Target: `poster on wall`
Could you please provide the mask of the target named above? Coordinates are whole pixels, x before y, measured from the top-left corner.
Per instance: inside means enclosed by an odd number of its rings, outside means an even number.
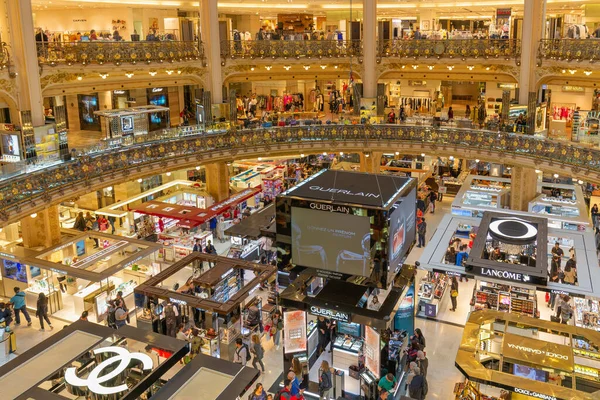
[[[134,123],[133,116],[125,116],[121,117],[121,129],[122,133],[126,134],[128,133],[132,133],[134,129]]]
[[[413,283],[408,289],[406,294],[402,300],[399,306],[394,319],[394,329],[403,330],[410,332],[414,332],[414,304],[415,306],[414,294],[415,288]]]
[[[380,377],[381,362],[380,335],[376,330],[369,326],[365,326],[365,365],[378,380]]]
[[[78,102],[80,122],[80,130],[90,130],[101,131],[100,119],[94,113],[99,110],[99,102],[98,95],[96,93],[89,95],[78,95]]]
[[[4,155],[19,156],[20,154],[19,139],[19,135],[5,134],[2,137],[2,152]]]
[[[394,271],[408,251],[410,245],[414,242],[416,235],[416,189],[413,189],[407,196],[403,198],[401,202],[395,204],[391,211],[389,225],[390,229],[389,252],[390,256],[389,265],[391,271]]]
[[[307,350],[307,342],[306,327],[307,321],[306,312],[300,310],[295,311],[283,312],[284,326],[284,350],[286,354],[299,352]]]

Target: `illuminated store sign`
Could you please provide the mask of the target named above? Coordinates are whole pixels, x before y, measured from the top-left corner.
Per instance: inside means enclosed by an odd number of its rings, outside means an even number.
[[[520,273],[513,272],[482,267],[481,270],[481,275],[504,279],[507,279],[515,281],[524,282],[530,282],[530,276]]]
[[[563,360],[568,361],[569,359],[568,355],[563,354],[559,354],[555,352],[548,351],[539,349],[536,349],[524,346],[511,343],[507,343],[507,346],[512,349],[523,352],[531,354],[540,355],[544,356]]]
[[[119,393],[128,390],[128,386],[124,383],[120,385],[109,387],[103,385],[103,383],[111,381],[114,383],[114,379],[126,371],[129,367],[132,360],[136,359],[142,362],[143,370],[151,370],[153,367],[153,361],[147,354],[136,352],[130,352],[126,349],[114,346],[93,349],[95,355],[103,353],[115,353],[116,355],[106,359],[92,369],[86,378],[81,378],[76,375],[76,368],[72,367],[66,369],[65,374],[65,380],[68,384],[79,387],[86,386],[90,392],[100,395],[109,395]],[[110,367],[110,372],[100,375]]]
[[[540,393],[528,390],[515,387],[513,390],[516,393],[525,395],[540,399],[547,400],[558,400],[557,397]]]
[[[152,91],[154,93],[159,93],[163,91],[163,88],[153,88]]]
[[[328,318],[343,322],[350,322],[350,317],[348,313],[341,312],[333,310],[321,308],[316,306],[311,306],[310,309],[311,314]]]
[[[318,203],[315,203],[311,202],[309,206],[312,209],[325,211],[332,212],[350,214],[351,212],[351,208],[349,207],[334,205]]]
[[[511,218],[509,219],[499,219],[492,221],[489,225],[489,230],[499,238],[525,240],[532,240],[536,238],[538,231],[536,227],[527,221],[515,218]]]
[[[310,186],[309,189],[314,191],[329,192],[327,193],[337,194],[335,193],[343,194],[351,196],[357,196],[371,198],[379,198],[381,194],[377,194],[366,192],[352,192],[348,190],[331,188],[327,188],[320,186]]]

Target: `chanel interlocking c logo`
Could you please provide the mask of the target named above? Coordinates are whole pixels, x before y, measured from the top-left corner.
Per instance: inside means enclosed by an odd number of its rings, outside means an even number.
[[[131,353],[126,349],[120,347],[112,346],[100,348],[93,350],[93,354],[106,353],[115,353],[118,354],[100,363],[89,373],[88,377],[84,379],[80,378],[76,375],[76,368],[72,367],[68,368],[65,372],[65,381],[74,386],[87,386],[90,391],[97,394],[104,395],[119,393],[128,389],[128,385],[124,384],[113,387],[104,387],[102,383],[109,381],[123,372],[128,366],[133,358],[142,361],[144,371],[153,368],[153,360],[146,354],[135,352]],[[104,369],[117,362],[120,364],[113,370],[107,374],[99,376]]]

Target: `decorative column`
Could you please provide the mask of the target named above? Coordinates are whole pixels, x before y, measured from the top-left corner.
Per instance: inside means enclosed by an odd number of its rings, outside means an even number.
[[[377,47],[376,31],[377,21],[377,0],[363,0],[363,37],[362,41],[363,57],[363,93],[362,97],[370,104],[377,98],[377,71],[376,67]]]
[[[47,248],[54,245],[59,244],[61,239],[58,206],[51,206],[42,211],[38,212],[35,218],[28,216],[22,219],[21,220],[21,228],[24,248],[33,248],[40,247]]]
[[[536,197],[537,193],[537,185],[538,177],[535,169],[517,166],[513,166],[511,172],[511,209],[523,211],[528,211],[528,203]]]
[[[208,59],[209,73],[209,89],[212,94],[212,104],[219,104],[223,102],[222,85],[222,80],[221,57],[220,53],[221,39],[219,33],[218,0],[201,0],[200,5],[201,38],[205,48],[205,53]]]
[[[205,165],[206,173],[206,182],[207,192],[213,197],[215,202],[219,202],[224,200],[229,197],[229,170],[227,164],[223,162],[218,162]]]
[[[381,152],[359,152],[360,160],[360,171],[370,173],[379,173],[380,171],[381,160],[383,153]]]
[[[537,92],[535,72],[537,60],[537,51],[542,35],[544,23],[544,6],[545,0],[529,0],[525,2],[524,8],[523,27],[521,46],[521,59],[519,89],[519,104],[524,105],[528,105],[528,121],[535,122],[535,102],[537,98]],[[533,123],[528,123],[528,133],[533,133],[535,128]]]
[[[10,25],[9,29],[10,37],[12,60],[14,64],[14,70],[17,74],[16,78],[18,83],[19,91],[17,102],[20,111],[31,110],[31,123],[33,127],[43,126],[45,123],[42,92],[40,81],[39,70],[37,59],[37,49],[32,14],[31,0],[6,0],[8,21]]]

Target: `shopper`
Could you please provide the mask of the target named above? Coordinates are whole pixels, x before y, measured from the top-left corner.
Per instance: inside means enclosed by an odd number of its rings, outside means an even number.
[[[237,364],[240,364],[246,367],[247,361],[249,361],[250,357],[248,350],[248,345],[244,344],[241,338],[237,338],[235,342],[235,345],[236,349],[234,353],[233,362]]]
[[[427,376],[428,364],[428,360],[424,352],[420,350],[420,351],[417,352],[417,364],[420,369],[422,375],[425,377]]]
[[[435,211],[435,203],[438,197],[436,192],[433,190],[431,190],[429,194],[429,197],[431,205],[431,213],[433,214]]]
[[[86,229],[86,221],[84,217],[83,212],[79,212],[79,213],[77,216],[73,226],[73,229],[81,231],[85,231]]]
[[[88,322],[88,315],[89,315],[88,311],[83,311],[80,317],[81,322],[82,321],[84,321]]]
[[[421,374],[420,369],[419,369],[416,361],[414,361],[409,363],[409,368],[405,383],[404,389],[407,393],[408,395],[408,389],[414,377]]]
[[[409,339],[414,340],[416,340],[418,343],[421,350],[423,350],[425,347],[426,342],[424,337],[420,328],[416,328],[414,332],[414,335]]]
[[[564,256],[564,252],[560,246],[559,242],[555,242],[555,244],[553,248],[551,249],[551,253],[560,257]]]
[[[29,327],[32,323],[31,318],[27,310],[25,299],[26,294],[19,289],[18,287],[14,287],[15,296],[11,297],[10,302],[13,306],[15,313],[15,325],[18,326],[21,322],[20,317],[20,313],[23,313]]]
[[[380,391],[377,399],[380,400],[388,400],[389,398],[389,392],[385,391]]]
[[[207,240],[207,245],[204,251],[206,254],[217,255],[217,251],[211,240]]]
[[[417,366],[415,370],[418,374],[414,376],[408,388],[409,390],[409,394],[410,398],[417,400],[424,400],[427,393],[427,384],[424,376],[420,374],[419,368]]]
[[[418,243],[417,247],[423,247],[425,246],[427,225],[425,219],[426,218],[422,218],[420,223],[419,223],[417,227],[418,237]]]
[[[388,373],[380,379],[378,383],[378,388],[379,386],[380,390],[386,391],[391,393],[393,392],[395,387],[396,387],[397,381],[395,377],[392,373]]]
[[[292,360],[292,364],[289,371],[293,373],[295,377],[295,383],[293,383],[294,387],[297,383],[299,390],[303,390],[308,388],[308,377],[305,379],[303,368],[298,358],[294,357]],[[296,394],[294,389],[293,389],[291,393]]]
[[[199,336],[199,330],[195,328],[192,328],[192,331],[190,341],[190,358],[192,359],[197,355],[201,353],[202,346],[204,345],[204,341],[202,337]]]
[[[127,311],[120,303],[115,300],[114,303],[115,310],[114,313],[115,325],[117,329],[118,329],[126,325],[127,325],[128,316],[128,312]]]
[[[271,335],[273,338],[273,342],[277,350],[279,350],[281,333],[283,329],[283,321],[281,313],[279,310],[276,310],[273,315],[272,320],[270,331]]]
[[[471,119],[471,109],[469,105],[466,105],[465,114],[465,118],[470,119]]]
[[[262,373],[266,372],[265,371],[265,367],[263,361],[264,353],[264,349],[261,343],[259,334],[253,334],[251,339],[252,343],[251,353],[253,354],[252,366],[256,369],[258,369],[257,364],[260,365]]]
[[[202,248],[201,239],[197,239],[193,247],[192,251],[195,252],[202,252]]]
[[[596,217],[597,217],[599,213],[599,209],[598,204],[594,204],[591,209],[592,222],[593,222],[595,226],[596,221]]]
[[[3,302],[0,302],[0,327],[4,328],[5,327],[9,327],[12,322],[12,312],[8,306],[8,305]],[[1,323],[4,323],[4,327],[2,327]]]
[[[502,254],[499,247],[495,247],[491,253],[490,254],[489,259],[493,261],[502,261]]]
[[[450,296],[452,304],[452,308],[450,310],[454,312],[455,310],[456,312],[457,302],[457,298],[459,293],[458,290],[458,286],[459,288],[458,282],[455,276],[452,276],[451,281],[451,289]]]
[[[250,400],[266,400],[267,398],[267,394],[263,387],[262,383],[257,383],[256,387],[255,388],[250,397]]]
[[[295,396],[295,398],[299,397],[301,393],[300,383],[297,376],[293,371],[289,371],[287,377],[291,382],[291,386],[290,391],[292,396]]]
[[[454,115],[452,107],[449,107],[448,114],[448,119],[449,121],[453,120]]]
[[[459,251],[456,256],[456,260],[455,265],[460,266],[464,266],[468,258],[467,245],[461,245]]]
[[[331,388],[333,387],[331,370],[329,364],[326,360],[323,360],[320,367],[319,372],[319,396],[320,400],[329,400],[330,396]]]
[[[571,319],[573,315],[573,311],[572,307],[570,303],[570,297],[566,294],[562,299],[562,303],[560,303],[560,317],[561,321],[559,321],[563,324],[568,324],[569,320]]]
[[[292,381],[288,378],[284,380],[284,388],[277,392],[277,393],[275,397],[275,400],[289,400],[296,399],[296,397],[291,394],[292,385]]]
[[[332,353],[333,349],[333,345],[335,341],[337,332],[337,321],[333,320],[331,320],[329,327],[329,353]]]
[[[570,259],[567,262],[565,266],[564,272],[564,276],[563,281],[568,284],[574,285],[577,279],[577,275],[576,264],[574,257],[574,255],[572,255]]]
[[[327,339],[329,331],[329,321],[322,316],[318,316],[317,326],[318,332],[318,346],[317,348],[318,354],[321,354],[325,349],[327,343]]]
[[[456,258],[457,254],[454,248],[452,246],[448,248],[445,255],[445,260],[446,264],[455,265],[456,261]]]
[[[40,331],[45,331],[44,324],[44,319],[48,324],[50,331],[54,329],[48,316],[48,300],[43,292],[39,294],[37,304],[36,315],[39,319],[41,328],[40,327]]]

